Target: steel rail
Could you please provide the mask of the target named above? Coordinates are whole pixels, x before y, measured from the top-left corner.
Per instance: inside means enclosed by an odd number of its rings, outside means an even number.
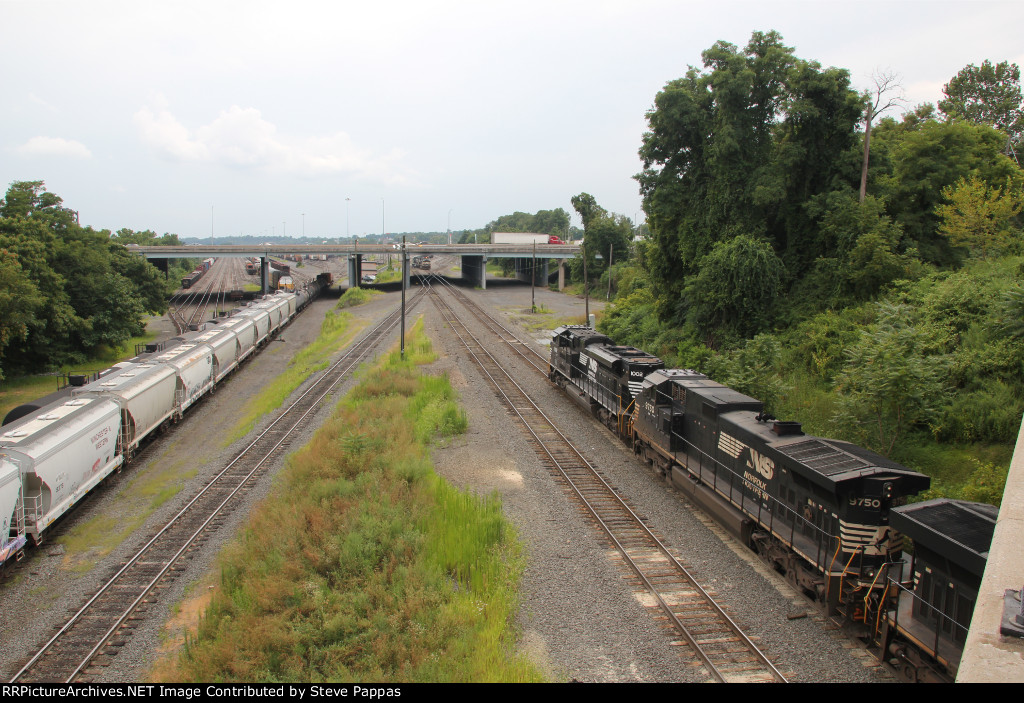
[[[445,289],[451,292],[457,300],[482,322],[490,327],[514,351],[543,376],[547,379],[549,370],[549,360],[539,353],[531,344],[520,339],[516,333],[506,327],[479,306],[456,286],[442,276],[435,274],[430,277],[430,281],[439,281]]]

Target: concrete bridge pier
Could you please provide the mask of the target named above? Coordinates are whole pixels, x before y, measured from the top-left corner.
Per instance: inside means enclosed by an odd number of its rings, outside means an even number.
[[[462,279],[474,286],[478,286],[482,289],[486,290],[486,269],[487,257],[484,255],[461,255],[461,263]]]
[[[361,283],[362,254],[355,254],[348,257],[348,267],[349,287],[352,288],[359,287]]]
[[[268,293],[269,287],[269,257],[265,255],[261,257],[261,291],[264,295]]]
[[[515,261],[515,272],[517,280],[529,283],[531,280],[531,272],[534,285],[547,287],[548,283],[548,259],[518,258]]]

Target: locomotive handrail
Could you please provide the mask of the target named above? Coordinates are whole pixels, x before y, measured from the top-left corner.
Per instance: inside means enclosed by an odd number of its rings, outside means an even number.
[[[620,408],[619,421],[618,423],[620,436],[627,436],[623,429],[623,417],[628,418],[626,423],[631,430],[632,418],[631,410],[635,405],[636,401],[633,397],[623,412],[621,409],[621,395],[620,398]]]
[[[831,576],[832,572],[842,548],[841,540],[837,540],[837,545],[836,550],[829,563],[826,580],[826,602],[828,602],[828,597],[831,590],[831,579],[827,577]],[[842,592],[840,586],[840,599]]]
[[[892,578],[888,576],[886,578],[886,585],[882,592],[880,604],[875,620],[875,626],[872,634],[872,638],[877,639],[881,626],[881,622],[883,615],[887,611],[884,605],[886,603],[891,586],[894,582]],[[892,563],[885,563],[886,568],[893,565]]]
[[[870,609],[869,599],[879,580],[883,573],[887,571],[890,564],[890,562],[885,562],[878,570],[868,590],[863,599],[864,605],[864,614],[863,623],[868,625],[868,613]]]
[[[841,574],[839,586],[839,600],[841,601],[843,594],[843,584],[847,576],[851,572],[850,570],[854,560],[858,555],[858,553],[865,549],[865,545],[857,545],[854,549]],[[839,548],[840,550],[842,546],[840,541]]]

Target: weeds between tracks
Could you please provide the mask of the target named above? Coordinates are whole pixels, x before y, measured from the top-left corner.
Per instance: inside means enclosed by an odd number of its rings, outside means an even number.
[[[446,378],[422,375],[416,367],[435,358],[419,323],[411,333],[404,362],[396,352],[370,371],[305,448],[291,457],[272,497],[258,507],[241,537],[221,555],[221,582],[195,633],[189,637],[177,660],[159,671],[158,679],[176,681],[538,681],[541,675],[514,653],[513,621],[522,559],[519,545],[496,497],[483,498],[455,489],[433,472],[428,457],[429,442],[465,432],[467,421]]]

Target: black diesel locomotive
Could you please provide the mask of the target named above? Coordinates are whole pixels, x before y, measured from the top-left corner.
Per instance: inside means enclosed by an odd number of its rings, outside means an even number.
[[[900,670],[913,681],[955,675],[955,661],[936,654],[941,643],[944,653],[952,652],[947,635],[957,630],[962,638],[974,604],[936,602],[929,593],[916,621],[912,613],[895,619],[886,616],[900,587],[911,600],[902,546],[903,538],[888,518],[913,495],[929,488],[930,478],[871,451],[849,443],[804,434],[798,422],[780,422],[765,415],[763,403],[690,370],[666,370],[661,360],[640,350],[615,345],[610,338],[587,327],[567,326],[556,329],[552,338],[549,378],[616,432],[639,455],[806,594],[824,603],[829,612],[869,627],[886,658],[898,660]],[[912,661],[900,647],[911,625],[920,624],[922,613],[930,615],[935,636]]]

